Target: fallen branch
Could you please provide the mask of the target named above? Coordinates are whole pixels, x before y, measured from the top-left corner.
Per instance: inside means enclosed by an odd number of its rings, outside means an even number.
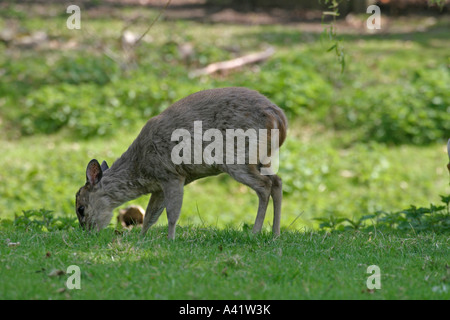
[[[267,59],[274,54],[275,50],[271,46],[263,52],[258,52],[239,57],[231,60],[213,63],[203,68],[195,70],[191,74],[192,77],[197,77],[199,76],[212,74],[216,72],[221,71],[233,69],[249,64],[251,64],[263,61]]]

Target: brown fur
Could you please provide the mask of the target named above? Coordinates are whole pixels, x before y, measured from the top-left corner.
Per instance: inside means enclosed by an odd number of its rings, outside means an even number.
[[[117,217],[118,224],[120,224],[124,227],[127,228],[136,225],[142,225],[143,223],[144,215],[144,211],[141,207],[137,206],[130,206],[125,209],[123,209],[119,210],[119,214]]]

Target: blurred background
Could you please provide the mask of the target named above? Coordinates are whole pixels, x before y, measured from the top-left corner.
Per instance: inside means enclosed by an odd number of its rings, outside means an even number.
[[[279,174],[284,181],[283,227],[295,229],[315,227],[317,217],[357,217],[380,210],[391,212],[413,205],[422,206],[440,202],[439,195],[449,195],[446,142],[450,135],[450,36],[449,1],[403,0],[360,1],[356,0],[329,1],[307,0],[172,0],[166,10],[164,0],[42,1],[0,1],[0,218],[11,218],[25,210],[45,208],[59,215],[75,217],[74,207],[75,193],[85,182],[85,168],[90,159],[106,160],[110,165],[127,149],[147,120],[181,98],[203,89],[230,86],[244,86],[260,91],[285,111],[290,123],[287,141],[281,150]],[[194,223],[218,226],[252,224],[256,215],[257,198],[253,191],[224,175],[197,181],[186,188],[180,224]],[[255,53],[259,59],[240,66],[207,73],[204,68],[217,62],[229,61]],[[380,29],[367,29],[367,6],[377,4],[381,11]],[[80,29],[69,29],[67,25],[73,12],[66,13],[70,4],[80,7]],[[146,207],[148,196],[132,202]],[[271,225],[272,213],[270,208],[265,226]],[[160,18],[148,29],[160,13]]]

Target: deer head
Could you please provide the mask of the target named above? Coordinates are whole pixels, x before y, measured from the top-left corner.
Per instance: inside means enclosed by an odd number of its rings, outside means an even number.
[[[104,160],[101,166],[97,160],[93,159],[89,163],[86,170],[86,182],[84,186],[80,188],[76,195],[76,212],[81,228],[94,229],[99,230],[107,226],[111,220],[113,207],[110,204],[109,198],[104,191],[102,187],[102,181],[103,173],[108,169],[108,165]]]

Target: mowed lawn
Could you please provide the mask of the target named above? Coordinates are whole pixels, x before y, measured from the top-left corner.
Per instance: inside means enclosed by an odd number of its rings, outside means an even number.
[[[235,299],[450,299],[449,278],[448,236],[429,233],[416,234],[412,233],[354,232],[337,233],[285,231],[275,240],[269,232],[254,236],[249,230],[223,229],[184,226],[178,228],[178,238],[174,241],[166,240],[167,228],[159,227],[150,230],[145,238],[141,238],[136,230],[119,234],[110,229],[97,233],[88,233],[79,230],[44,232],[1,230],[0,299]],[[80,271],[80,289],[68,289],[67,282],[73,271],[66,275],[67,268],[72,265],[78,266]],[[380,289],[372,288],[367,282],[374,284],[373,271],[368,272],[368,266],[378,266],[380,273]],[[7,237],[13,242],[20,241],[20,246],[4,246]]]

